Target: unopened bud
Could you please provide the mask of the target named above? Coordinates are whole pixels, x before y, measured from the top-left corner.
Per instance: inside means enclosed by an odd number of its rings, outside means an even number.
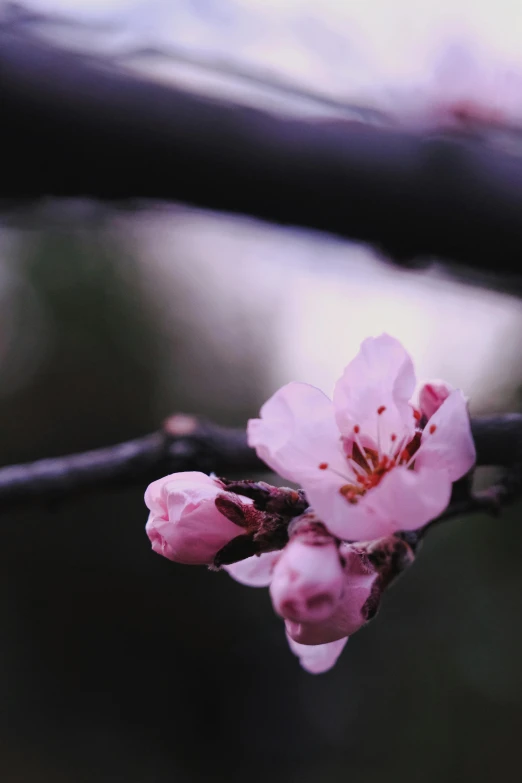
[[[438,380],[423,384],[419,393],[419,405],[422,416],[429,420],[438,410],[453,390],[453,387],[443,381]]]

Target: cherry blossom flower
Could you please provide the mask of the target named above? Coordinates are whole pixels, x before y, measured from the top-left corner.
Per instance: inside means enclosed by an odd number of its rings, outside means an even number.
[[[369,618],[369,605],[375,583],[379,575],[377,569],[368,558],[364,546],[341,544],[338,551],[338,555],[342,563],[342,581],[335,601],[330,604],[328,613],[324,612],[322,618],[309,612],[307,617],[303,611],[298,615],[289,611],[287,607],[283,605],[283,612],[279,612],[284,617],[287,634],[296,642],[306,645],[320,645],[337,641],[352,635],[364,625]],[[271,592],[273,598],[273,586],[277,579],[279,571],[287,568],[285,550],[274,570]],[[321,563],[317,562],[314,569],[311,562],[307,567],[300,567],[308,576],[320,571]],[[314,599],[318,604],[324,593],[317,589]],[[309,602],[314,605],[313,597]]]
[[[344,576],[343,563],[340,556],[338,541],[330,535],[321,526],[310,524],[305,530],[301,529],[290,540],[281,553],[274,569],[270,586],[270,592],[274,609],[279,615],[297,625],[304,623],[321,623],[329,619],[335,611],[341,600],[344,589]]]
[[[243,584],[259,587],[269,585],[274,609],[284,619],[287,638],[291,649],[299,658],[302,666],[311,673],[323,673],[334,665],[349,637],[369,621],[375,614],[383,591],[390,581],[413,560],[413,553],[405,542],[395,537],[374,542],[352,545],[343,543],[329,534],[321,523],[307,522],[305,514],[302,524],[282,551],[265,553],[225,567],[231,576]]]
[[[154,551],[171,560],[186,564],[211,564],[217,552],[232,540],[243,533],[242,529],[219,511],[215,499],[224,497],[232,506],[246,508],[252,504],[250,500],[225,491],[223,485],[219,480],[198,472],[182,472],[170,475],[151,483],[145,492],[145,502],[150,511],[146,529]]]
[[[419,392],[419,409],[423,417],[427,420],[431,418],[438,410],[442,404],[449,396],[454,389],[448,384],[443,381],[437,380],[423,384]]]
[[[311,673],[323,673],[334,666],[349,636],[368,621],[361,610],[370,596],[371,586],[377,575],[373,568],[371,575],[365,574],[365,586],[350,585],[350,572],[344,574],[341,565],[339,569],[340,573],[328,584],[328,565],[324,573],[323,568],[326,564],[323,560],[324,551],[310,546],[310,557],[304,557],[305,563],[295,560],[296,570],[289,566],[286,555],[287,547],[292,561],[300,545],[289,544],[282,552],[264,553],[225,567],[231,576],[243,584],[255,587],[274,585],[276,590],[271,590],[274,606],[277,610],[279,595],[282,599],[281,614],[289,609],[284,605],[299,600],[300,607],[310,606],[307,624],[285,619],[285,629],[290,648],[299,659],[303,668]],[[328,606],[332,615],[327,614],[324,598],[325,593],[336,593],[334,602]],[[292,600],[283,598],[281,584],[283,579],[291,589]],[[296,581],[302,588],[288,583],[288,573],[296,575]],[[315,594],[310,588],[313,581],[318,582]],[[334,545],[328,545],[327,549],[334,550]],[[314,553],[319,555],[314,563]],[[334,554],[339,562],[337,550]],[[290,610],[291,617],[297,616]],[[283,578],[281,572],[287,572]]]
[[[448,506],[453,482],[467,473],[475,463],[475,450],[471,432],[466,400],[460,390],[451,391],[426,423],[411,402],[416,383],[412,360],[401,344],[384,333],[379,337],[366,339],[336,385],[332,401],[319,389],[304,383],[290,383],[279,390],[262,406],[260,418],[249,421],[247,438],[262,460],[281,476],[302,486],[311,505],[332,534],[346,541],[378,539],[399,530],[415,530],[438,516]]]
[[[349,638],[376,614],[384,588],[413,560],[416,536],[393,533],[417,529],[439,515],[449,502],[452,484],[472,468],[476,458],[465,397],[443,381],[426,382],[420,389],[417,408],[412,401],[416,381],[411,358],[399,342],[387,335],[365,340],[356,358],[347,366],[334,391],[333,401],[313,386],[296,382],[281,388],[261,409],[261,418],[249,421],[248,437],[261,459],[284,477],[301,485],[302,489],[276,488],[259,481],[219,479],[195,472],[173,474],[151,484],[144,498],[151,513],[146,528],[154,550],[177,562],[222,566],[238,581],[249,586],[269,586],[274,609],[283,618],[290,647],[306,670],[315,674],[332,668]]]

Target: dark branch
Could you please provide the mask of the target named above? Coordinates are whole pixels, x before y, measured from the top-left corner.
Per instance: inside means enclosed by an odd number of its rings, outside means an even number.
[[[0,504],[22,504],[34,500],[57,499],[91,488],[127,485],[141,485],[170,473],[191,470],[235,476],[241,479],[266,469],[253,450],[248,447],[245,430],[219,426],[197,418],[180,414],[169,418],[158,432],[120,444],[83,453],[41,460],[31,463],[0,468]],[[512,482],[506,497],[515,495],[522,475],[522,414],[509,414],[501,416],[472,419],[472,428],[477,448],[477,465],[495,465],[510,469],[510,474],[519,480]],[[485,507],[486,498],[461,493],[448,510],[447,515]]]
[[[171,416],[160,431],[123,443],[82,453],[41,460],[31,463],[0,468],[0,506],[23,504],[35,500],[58,499],[87,489],[107,486],[142,485],[170,473],[191,470],[223,474],[252,473],[263,468],[254,451],[247,447],[245,431],[222,427],[187,415]]]
[[[522,251],[522,159],[464,137],[417,135],[341,119],[315,122],[284,118],[257,110],[195,96],[162,84],[151,82],[97,60],[64,52],[33,37],[0,29],[0,95],[2,103],[2,139],[12,164],[1,173],[0,196],[17,201],[49,196],[98,198],[103,200],[160,199],[180,201],[207,208],[247,214],[278,223],[312,228],[371,243],[404,264],[417,257],[444,257],[481,271],[518,273]]]
[[[477,451],[478,459],[477,464],[481,466],[497,466],[509,468],[522,464],[522,413],[513,413],[494,416],[473,418],[471,422],[472,432]]]
[[[477,466],[494,466],[502,468],[501,475],[497,482],[486,489],[477,492],[473,491],[471,475],[465,477],[454,485],[451,501],[447,509],[438,517],[421,530],[406,534],[410,537],[409,543],[414,547],[432,527],[446,521],[469,514],[480,513],[498,515],[503,507],[510,505],[522,495],[522,414],[505,414],[501,416],[482,417],[471,420],[472,430],[477,452]]]

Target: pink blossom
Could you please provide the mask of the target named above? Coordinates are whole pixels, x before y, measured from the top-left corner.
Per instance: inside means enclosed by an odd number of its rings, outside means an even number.
[[[426,116],[434,123],[448,127],[471,127],[482,124],[506,126],[520,123],[522,118],[520,108],[520,97],[522,86],[522,77],[519,67],[480,47],[477,41],[471,42],[463,39],[449,42],[438,54],[429,87],[430,106],[426,107]]]
[[[365,609],[371,596],[378,573],[376,568],[368,559],[364,550],[353,545],[342,544],[338,553],[343,564],[341,586],[335,602],[330,605],[328,613],[324,612],[322,617],[312,617],[311,612],[307,618],[304,614],[301,618],[292,617],[290,613],[285,614],[285,625],[288,636],[298,643],[306,645],[320,645],[337,641],[351,635],[360,629],[368,620],[368,615]],[[277,565],[274,574],[274,582],[277,574]]]
[[[290,383],[279,390],[262,406],[260,418],[249,421],[247,438],[262,460],[281,476],[302,486],[311,505],[333,535],[348,541],[377,539],[399,530],[415,530],[439,515],[448,506],[453,482],[469,471],[475,462],[475,450],[471,433],[466,400],[459,390],[452,391],[421,430],[423,416],[410,404],[416,381],[412,360],[401,344],[384,333],[379,337],[366,339],[336,385],[332,401],[317,388],[303,383]]]
[[[311,529],[295,534],[283,550],[274,569],[270,587],[270,593],[275,611],[284,618],[294,623],[321,622],[330,618],[340,603],[344,587],[344,573],[337,540],[325,532],[319,531]]]
[[[409,79],[407,88],[392,89],[392,104],[389,108],[396,117],[419,130],[430,130],[434,127],[478,133],[482,126],[507,126],[520,125],[522,118],[520,99],[522,88],[522,75],[519,66],[512,62],[500,59],[498,55],[484,48],[476,38],[472,40],[461,38],[452,40],[434,50],[435,58],[428,68],[419,69],[420,81],[413,85]]]
[[[146,531],[151,541],[153,550],[171,560],[186,564],[211,564],[218,551],[232,539],[243,533],[242,528],[235,524],[220,513],[216,505],[216,498],[224,495],[241,504],[251,504],[246,498],[239,498],[231,493],[226,493],[220,481],[199,472],[183,472],[170,475],[151,483],[145,492],[145,502],[150,511]]]
[[[405,543],[394,537],[364,544],[353,545],[342,543],[330,536],[322,524],[305,525],[290,537],[290,541],[282,551],[263,554],[225,567],[232,576],[243,584],[254,586],[269,586],[275,610],[285,619],[285,630],[292,651],[298,656],[303,667],[311,673],[325,672],[334,665],[349,636],[356,632],[374,615],[385,587],[413,558],[413,554]],[[379,550],[378,561],[373,561],[369,555]]]
[[[438,380],[429,382],[423,384],[419,392],[419,408],[422,416],[429,420],[435,414],[442,404],[449,396],[454,389],[448,384],[443,381]]]
[[[339,592],[333,604],[322,601],[326,589],[338,584],[338,574],[330,581],[327,575],[334,570],[328,556],[323,560],[324,551],[317,551],[318,562],[314,563],[314,547],[310,546],[311,553],[304,553],[306,565],[297,558],[305,545],[300,543],[293,545],[292,540],[282,552],[265,553],[225,567],[231,576],[243,584],[258,587],[271,585],[271,591],[274,607],[281,614],[288,611],[283,594],[282,581],[288,584],[287,569],[291,570],[289,559],[299,570],[297,581],[302,587],[302,592],[291,584],[289,593],[297,606],[298,617],[306,617],[308,622],[302,623],[287,619],[285,623],[286,634],[291,650],[299,657],[302,667],[312,673],[323,673],[335,664],[349,636],[363,626],[367,621],[363,608],[370,596],[377,572],[372,568],[365,572],[357,573],[353,560],[362,558],[354,553],[352,558],[347,559],[350,564],[345,571],[341,565]],[[317,586],[318,611],[314,605],[314,594],[310,586],[314,579]],[[325,546],[333,555],[334,543]],[[339,554],[337,550],[334,555],[339,563]],[[290,608],[290,615],[295,617],[294,609]],[[311,602],[311,608],[306,604]]]

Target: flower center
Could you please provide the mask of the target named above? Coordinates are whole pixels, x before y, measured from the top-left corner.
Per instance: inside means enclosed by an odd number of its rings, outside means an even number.
[[[389,437],[389,443],[383,446],[381,436],[380,419],[386,410],[386,406],[382,405],[377,410],[377,441],[376,448],[362,445],[359,425],[354,425],[352,438],[342,438],[348,468],[347,475],[334,470],[347,482],[338,490],[348,502],[354,504],[370,490],[377,486],[385,475],[398,465],[413,470],[415,459],[421,446],[422,431],[420,426],[421,417],[419,412],[414,409],[414,415],[416,426],[413,436],[408,435],[399,440],[394,432]],[[332,470],[327,462],[321,462],[317,467],[321,470]],[[428,434],[433,434],[436,429],[436,425],[430,425]]]

